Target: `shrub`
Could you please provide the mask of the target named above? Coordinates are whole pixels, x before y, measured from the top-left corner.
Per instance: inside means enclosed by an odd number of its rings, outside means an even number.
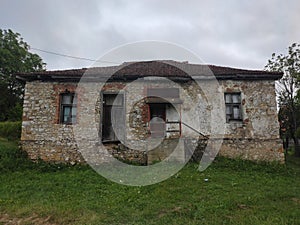
[[[298,127],[296,131],[295,136],[298,138],[300,138],[300,127]]]
[[[16,140],[20,138],[21,134],[21,121],[14,122],[10,122],[6,121],[8,122],[0,122],[0,136],[4,138],[6,138],[12,140]]]

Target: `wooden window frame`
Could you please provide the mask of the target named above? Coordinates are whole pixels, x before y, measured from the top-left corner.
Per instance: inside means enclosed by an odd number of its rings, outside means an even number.
[[[225,110],[226,122],[229,123],[231,121],[243,121],[241,98],[241,92],[225,92],[224,95],[225,106]],[[234,108],[238,108],[239,111],[238,118],[234,118]],[[238,102],[233,102],[233,96],[236,95],[237,95],[239,100]],[[226,102],[226,95],[229,95],[231,99],[231,102]],[[227,113],[227,108],[229,107],[230,109],[230,113]]]
[[[76,124],[77,120],[77,113],[78,115],[77,108],[77,103],[74,103],[74,99],[78,100],[76,94],[71,92],[67,92],[65,93],[61,93],[60,96],[60,124],[64,124],[71,125]],[[64,113],[64,109],[65,107],[69,107],[70,108],[69,115],[68,115],[71,120],[72,121],[64,121],[64,117],[66,116]],[[65,96],[71,96],[71,102],[69,103],[63,103],[63,97]],[[73,109],[76,108],[76,114],[74,115],[72,115],[72,109]],[[73,123],[72,119],[75,118],[75,120]]]

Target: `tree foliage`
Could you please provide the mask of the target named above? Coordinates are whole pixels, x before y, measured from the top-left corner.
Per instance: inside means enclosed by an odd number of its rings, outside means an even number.
[[[45,64],[40,57],[36,54],[29,52],[29,46],[22,38],[19,33],[14,33],[11,29],[5,30],[0,29],[0,96],[1,94],[0,103],[0,121],[11,120],[20,120],[22,111],[22,104],[24,88],[24,83],[16,79],[16,73],[23,72],[30,72],[44,70]]]
[[[295,154],[300,157],[300,149],[299,142],[297,136],[298,130],[300,126],[300,94],[299,90],[300,82],[300,44],[293,43],[292,45],[288,47],[288,53],[285,55],[281,54],[277,55],[273,53],[271,58],[265,68],[270,71],[278,71],[284,73],[283,78],[277,83],[276,88],[279,104],[280,109],[279,114],[279,119],[281,127],[280,134],[281,132],[281,137],[287,140],[290,138],[294,140],[295,148]]]

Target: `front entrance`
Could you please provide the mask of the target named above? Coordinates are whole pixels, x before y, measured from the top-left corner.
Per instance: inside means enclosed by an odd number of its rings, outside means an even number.
[[[113,142],[120,141],[124,139],[124,133],[125,121],[124,116],[125,118],[124,111],[124,95],[122,94],[110,93],[103,93],[102,96],[103,103],[102,122],[102,141],[105,142]]]
[[[166,104],[162,103],[160,104],[149,104],[150,116],[150,127],[151,137],[158,138],[164,138],[166,133]]]

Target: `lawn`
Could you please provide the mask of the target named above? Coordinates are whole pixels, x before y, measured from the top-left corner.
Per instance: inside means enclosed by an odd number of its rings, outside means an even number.
[[[198,165],[191,163],[174,176],[165,181],[154,185],[142,187],[133,187],[120,185],[109,181],[99,175],[87,166],[74,166],[52,165],[41,162],[36,163],[26,160],[17,148],[17,143],[0,139],[0,224],[113,224],[300,224],[300,160],[290,157],[288,162],[285,166],[265,164],[258,164],[246,161],[217,158],[211,166],[202,173],[197,170]]]

